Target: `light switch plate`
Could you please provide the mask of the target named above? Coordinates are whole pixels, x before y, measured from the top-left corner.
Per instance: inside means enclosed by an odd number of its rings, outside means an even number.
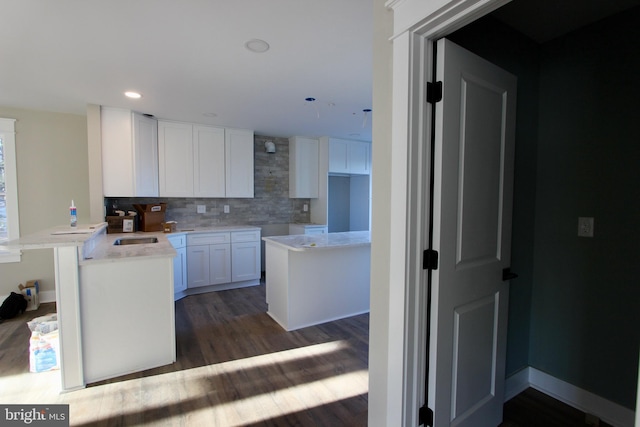
[[[206,213],[206,205],[197,205],[197,213],[202,214],[202,213]]]
[[[594,237],[594,217],[579,217],[578,222],[578,237]]]
[[[224,213],[229,213],[230,211],[229,205],[224,205],[223,209]]]

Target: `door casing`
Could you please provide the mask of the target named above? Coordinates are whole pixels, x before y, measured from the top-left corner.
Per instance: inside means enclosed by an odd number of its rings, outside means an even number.
[[[430,173],[429,147],[431,106],[425,102],[426,83],[432,79],[433,57],[432,42],[499,8],[511,0],[391,0],[385,5],[394,11],[392,101],[391,133],[392,141],[392,177],[407,180],[394,187],[391,203],[390,245],[392,249],[389,270],[389,282],[403,287],[395,290],[389,300],[388,321],[388,333],[386,343],[389,348],[385,373],[370,372],[370,376],[381,374],[388,378],[384,390],[370,390],[370,402],[385,400],[384,408],[370,409],[369,425],[418,426],[418,411],[424,400],[424,387],[426,351],[426,295],[425,288],[426,273],[422,268],[422,251],[428,247],[428,177]],[[391,349],[403,349],[392,357]],[[374,362],[370,367],[374,372],[379,366]],[[375,241],[375,229],[371,237]],[[398,187],[404,190],[395,192]]]

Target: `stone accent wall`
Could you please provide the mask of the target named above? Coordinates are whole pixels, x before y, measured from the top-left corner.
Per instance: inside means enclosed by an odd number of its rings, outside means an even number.
[[[309,203],[309,199],[289,199],[289,142],[287,138],[255,136],[254,141],[254,199],[219,198],[105,198],[106,211],[109,215],[115,205],[120,210],[133,210],[133,203],[145,204],[163,202],[167,204],[166,220],[177,220],[177,230],[225,225],[252,225],[259,226],[271,224],[285,224],[297,222],[305,223],[310,221],[309,212],[303,212],[303,204]],[[270,154],[265,152],[264,142],[270,140],[276,144],[276,153]],[[206,213],[200,215],[196,211],[197,205],[206,205]],[[230,212],[226,215],[223,211],[224,205],[229,205]]]

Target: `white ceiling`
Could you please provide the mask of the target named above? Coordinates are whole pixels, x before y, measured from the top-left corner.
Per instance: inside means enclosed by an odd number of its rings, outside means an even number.
[[[363,109],[372,108],[372,76],[373,0],[2,0],[2,22],[0,26],[0,106],[84,114],[88,103],[129,108],[161,118],[251,129],[261,135],[288,137],[293,135],[316,136],[324,135],[371,141],[372,113],[364,114]],[[495,16],[537,41],[542,42],[636,4],[639,0],[515,0],[496,12]],[[252,53],[243,46],[251,39],[264,39],[272,47],[265,53]],[[141,91],[143,98],[136,101],[126,99],[122,93],[127,90]],[[317,98],[313,103],[305,102],[306,97]]]
[[[362,110],[372,108],[372,60],[373,8],[371,0],[101,0],[2,0],[2,22],[0,26],[0,102],[2,106],[85,114],[87,103],[129,108],[161,118],[256,130],[257,134],[288,137],[294,135],[317,136],[325,135],[364,140],[371,140],[371,114]],[[252,53],[243,46],[251,39],[263,39],[271,45],[267,53]],[[122,95],[128,89],[143,93],[143,99],[132,101]],[[304,100],[308,97],[317,98],[312,104]]]

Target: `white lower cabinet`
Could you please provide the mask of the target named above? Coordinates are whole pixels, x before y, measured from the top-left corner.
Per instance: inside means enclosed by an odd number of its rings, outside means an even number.
[[[177,256],[173,259],[174,285],[174,293],[177,294],[186,290],[187,288],[187,263],[186,240],[186,235],[177,235],[175,236],[168,236],[169,241],[177,252]]]
[[[187,236],[187,278],[188,288],[194,288],[229,282],[231,275],[231,264],[230,233],[200,233]]]
[[[208,245],[201,245],[197,246],[189,246],[187,249],[187,268],[188,288],[200,287],[209,285],[209,253],[210,253]]]
[[[240,231],[221,233],[203,233],[191,234],[187,236],[187,283],[189,289],[199,288],[212,285],[228,285],[225,289],[233,288],[233,283],[253,281],[257,284],[261,274],[261,256],[260,229],[252,229],[247,231]]]
[[[219,244],[215,245],[205,245],[189,246],[187,249],[187,266],[188,288],[194,288],[231,282],[231,255],[230,244]]]
[[[259,241],[256,242],[232,243],[232,281],[235,282],[254,279],[259,279],[261,274],[261,246]]]
[[[232,269],[231,262],[232,258],[230,244],[220,244],[218,245],[211,245],[209,249],[210,250],[209,257],[209,284],[223,284],[231,281],[231,273]]]

